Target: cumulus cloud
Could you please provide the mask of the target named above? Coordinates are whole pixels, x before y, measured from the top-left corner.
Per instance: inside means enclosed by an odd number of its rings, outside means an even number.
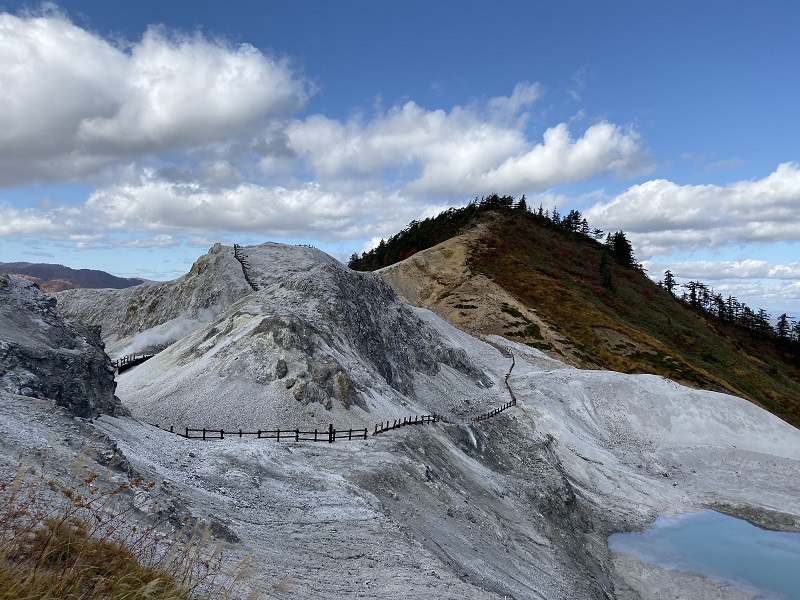
[[[204,237],[234,232],[329,241],[392,235],[411,220],[433,214],[453,203],[486,193],[529,194],[611,173],[623,175],[646,168],[647,154],[636,131],[609,122],[596,123],[573,135],[567,123],[554,124],[538,140],[527,137],[532,108],[546,91],[539,83],[521,82],[508,94],[445,110],[429,110],[412,101],[386,110],[377,106],[375,116],[337,119],[318,114],[299,119],[296,115],[314,89],[283,60],[273,58],[246,44],[234,45],[201,35],[170,32],[162,27],[150,27],[138,41],[113,42],[80,27],[55,10],[46,9],[38,14],[0,16],[0,186],[71,181],[90,183],[94,188],[83,204],[0,204],[0,235],[68,240],[81,247],[102,244],[136,247],[170,247],[190,236]]]
[[[448,112],[442,110],[428,111],[411,101],[366,123],[356,118],[342,122],[319,115],[291,124],[287,129],[288,145],[306,161],[319,178],[333,178],[351,175],[383,177],[388,173],[399,173],[406,193],[418,195],[471,196],[499,191],[514,194],[534,191],[604,175],[609,172],[625,175],[647,169],[647,155],[636,132],[604,121],[589,127],[579,139],[573,139],[565,122],[546,130],[541,143],[531,145],[521,129],[496,120],[483,118],[480,109],[457,107]],[[533,99],[534,93],[530,88],[517,88],[510,98],[489,100],[490,111],[518,109]]]
[[[651,263],[652,267],[662,271],[668,268],[677,276],[684,279],[707,281],[735,279],[772,279],[795,280],[800,279],[800,262],[796,262],[780,265],[771,264],[764,260],[748,259],[739,261],[685,261],[672,263],[668,266],[658,263]]]
[[[346,187],[327,188],[317,183],[302,184],[295,188],[244,183],[221,189],[206,186],[199,182],[160,178],[155,170],[143,170],[137,180],[96,190],[80,205],[17,209],[8,204],[0,204],[0,236],[25,235],[53,239],[66,239],[75,243],[111,243],[110,234],[119,234],[113,244],[134,247],[172,246],[180,241],[176,236],[200,236],[213,232],[243,232],[280,237],[313,237],[325,241],[359,238],[374,234],[390,235],[426,210],[422,202],[404,198],[389,190],[365,192]],[[146,236],[131,238],[128,232],[146,232]]]
[[[308,86],[282,61],[267,57],[249,44],[234,46],[198,35],[179,35],[157,27],[148,29],[140,41],[121,47],[73,24],[64,16],[53,11],[33,16],[0,15],[0,115],[0,184],[10,185],[33,179],[71,179],[89,174],[124,157],[223,142],[272,117],[281,117],[302,105],[309,93]]]
[[[647,168],[646,155],[640,147],[638,134],[632,130],[626,131],[614,124],[603,122],[589,127],[581,138],[573,141],[566,124],[562,123],[545,131],[542,142],[521,155],[510,158],[481,176],[490,189],[501,189],[504,182],[512,182],[513,188],[536,190],[552,187],[559,184],[581,181],[610,172],[627,175]]]
[[[784,163],[768,176],[760,180],[735,182],[726,186],[706,185],[679,185],[667,180],[655,180],[634,186],[609,201],[599,203],[584,212],[594,226],[618,228],[630,233],[641,258],[677,251],[719,247],[732,244],[765,243],[800,240],[800,166],[796,163]]]

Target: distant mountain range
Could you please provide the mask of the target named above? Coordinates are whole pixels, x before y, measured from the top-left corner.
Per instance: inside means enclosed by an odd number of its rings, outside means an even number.
[[[4,263],[0,261],[0,273],[6,273],[20,276],[34,282],[45,292],[55,292],[69,289],[88,288],[105,288],[120,289],[132,287],[145,282],[142,278],[124,278],[115,276],[103,271],[88,269],[73,269],[60,264],[17,262]]]

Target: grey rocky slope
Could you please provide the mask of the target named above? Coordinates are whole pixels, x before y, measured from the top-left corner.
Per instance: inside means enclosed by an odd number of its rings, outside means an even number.
[[[60,311],[73,321],[93,324],[101,327],[101,333],[109,354],[116,357],[134,353],[146,353],[158,351],[206,323],[231,304],[252,290],[243,275],[241,266],[234,256],[232,248],[217,244],[195,262],[187,274],[173,281],[165,282],[149,282],[127,289],[78,289],[55,293]]]
[[[114,369],[109,358],[105,353],[97,329],[69,322],[57,311],[55,299],[42,293],[33,283],[15,276],[0,275],[0,390],[13,394],[50,400],[79,417],[90,417],[102,414],[125,414],[115,395]]]
[[[677,598],[749,598],[728,585],[653,567],[610,551],[605,541],[611,532],[643,528],[659,514],[672,515],[712,506],[765,525],[793,530],[800,528],[800,504],[795,483],[800,477],[800,433],[751,403],[727,395],[691,390],[661,378],[572,369],[526,346],[491,337],[484,341],[462,333],[427,311],[402,305],[376,276],[353,273],[315,250],[270,244],[244,249],[257,291],[247,290],[213,318],[144,364],[121,375],[118,393],[138,416],[265,424],[296,423],[307,427],[371,423],[412,413],[447,413],[450,422],[421,427],[407,427],[359,441],[314,445],[249,439],[208,442],[186,440],[131,419],[102,417],[93,427],[103,440],[112,440],[136,471],[168,482],[177,504],[229,540],[226,557],[250,557],[252,582],[265,598],[436,598],[655,599],[651,581]],[[515,366],[509,378],[518,405],[485,422],[473,423],[468,418],[509,400],[503,381],[513,362],[506,349],[514,351]],[[29,447],[61,449],[62,441],[45,430],[45,419],[27,418]],[[0,421],[4,435],[20,428],[18,396]]]
[[[404,304],[378,276],[357,274],[318,250],[306,247],[265,244],[244,249],[249,279],[256,287],[226,306],[218,305],[218,313],[144,364],[119,376],[120,393],[136,416],[166,426],[249,430],[306,426],[348,428],[372,427],[378,421],[427,411],[426,398],[449,398],[450,378],[457,378],[465,389],[463,396],[438,403],[450,412],[461,410],[469,400],[484,399],[494,382],[470,361],[460,346],[445,339]],[[160,323],[175,323],[186,309],[168,297],[175,289],[190,297],[192,288],[202,286],[206,295],[221,299],[221,288],[243,272],[238,262],[232,270],[217,257],[230,255],[231,249],[216,247],[207,256],[215,260],[201,271],[207,277],[201,280],[184,279],[162,286],[161,295],[153,298],[159,308],[136,320],[143,328],[156,312]],[[73,294],[59,296],[61,302],[68,298],[74,315],[91,321],[96,314],[107,320],[109,294],[80,295],[81,311],[76,311],[77,300]],[[119,340],[120,330],[109,323],[103,330],[109,341]],[[139,338],[150,336],[151,329],[139,333]],[[489,395],[503,394],[499,387]],[[114,302],[123,298],[115,293]]]

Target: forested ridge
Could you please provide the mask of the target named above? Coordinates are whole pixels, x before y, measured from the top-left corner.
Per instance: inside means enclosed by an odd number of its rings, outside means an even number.
[[[451,208],[434,217],[427,218],[422,221],[413,221],[405,228],[385,241],[381,240],[377,247],[359,256],[355,254],[351,255],[348,265],[353,270],[372,271],[388,266],[412,256],[417,252],[432,247],[457,235],[483,213],[490,212],[519,211],[527,214],[542,226],[551,227],[597,240],[602,239],[604,232],[599,229],[590,229],[587,221],[578,210],[572,210],[562,217],[555,207],[551,212],[540,205],[537,210],[529,211],[525,195],[517,201],[511,196],[493,194],[487,197],[476,198],[463,208]],[[607,235],[605,245],[613,257],[628,267],[636,265],[633,249],[622,231]]]
[[[473,274],[483,274],[536,312],[572,343],[575,355],[586,357],[585,363],[623,372],[644,372],[658,374],[698,387],[733,393],[753,400],[793,424],[800,425],[800,325],[784,314],[774,321],[764,309],[752,309],[734,297],[724,297],[702,282],[692,281],[679,284],[668,270],[660,282],[652,282],[636,259],[634,250],[623,231],[607,232],[591,227],[579,211],[571,210],[562,216],[557,209],[530,208],[524,195],[521,199],[493,194],[421,221],[415,221],[371,251],[350,257],[350,267],[359,270],[374,270],[391,265],[484,223],[480,236],[469,249],[468,267]],[[509,330],[504,335],[558,356],[560,351],[542,339],[520,338],[521,332]],[[613,347],[599,337],[602,330],[622,331],[631,344]]]

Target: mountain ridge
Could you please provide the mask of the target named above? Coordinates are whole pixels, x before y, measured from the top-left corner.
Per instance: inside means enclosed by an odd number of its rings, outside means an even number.
[[[91,269],[75,269],[59,264],[44,263],[14,262],[6,263],[0,262],[0,273],[6,273],[24,277],[34,282],[45,292],[55,292],[67,289],[88,288],[96,289],[103,288],[123,289],[144,283],[146,280],[139,278],[126,278],[115,276],[104,271]]]
[[[637,264],[626,265],[606,258],[606,246],[584,234],[545,225],[527,210],[502,207],[477,213],[457,235],[378,271],[402,298],[416,305],[426,307],[473,334],[495,334],[536,347],[551,356],[580,368],[603,368],[621,372],[659,374],[690,386],[736,394],[757,403],[796,426],[800,426],[800,361],[768,336],[721,321],[680,301],[645,275]]]

